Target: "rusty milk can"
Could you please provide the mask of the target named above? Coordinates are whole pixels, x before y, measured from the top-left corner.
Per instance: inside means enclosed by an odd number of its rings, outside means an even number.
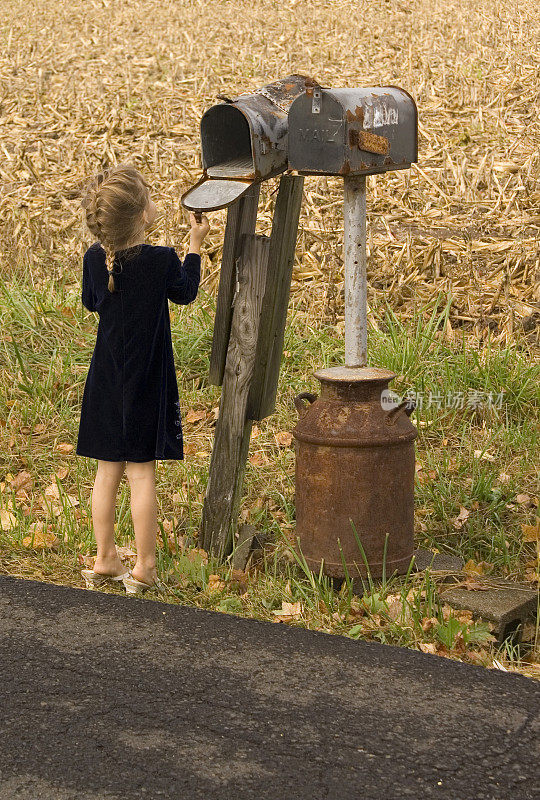
[[[296,536],[309,568],[318,573],[324,559],[323,572],[333,578],[345,578],[340,548],[349,574],[352,579],[366,576],[365,564],[354,533],[352,522],[363,548],[373,578],[382,577],[384,560],[386,575],[407,572],[413,553],[415,441],[417,432],[409,417],[415,407],[411,401],[405,401],[389,408],[384,391],[395,374],[385,369],[365,367],[355,368],[338,366],[319,370],[314,374],[321,382],[320,396],[307,392],[300,393],[294,400],[300,418],[293,432],[296,454]]]

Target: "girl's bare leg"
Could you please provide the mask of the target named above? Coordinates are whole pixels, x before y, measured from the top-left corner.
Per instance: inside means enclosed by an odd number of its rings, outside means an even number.
[[[97,556],[94,568],[95,572],[107,575],[120,575],[126,571],[117,553],[114,536],[114,530],[116,495],[124,470],[125,462],[113,462],[98,460],[98,466],[92,493],[92,522],[97,545]]]
[[[131,491],[131,511],[134,528],[137,553],[137,560],[132,572],[134,578],[151,585],[157,578],[156,563],[156,546],[158,526],[157,521],[157,503],[155,483],[155,461],[141,463],[127,462],[126,471]]]

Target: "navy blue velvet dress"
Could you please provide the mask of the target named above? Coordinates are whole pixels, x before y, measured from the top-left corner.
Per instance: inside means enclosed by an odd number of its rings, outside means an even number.
[[[97,242],[87,250],[83,259],[82,302],[86,308],[99,314],[97,337],[84,389],[76,451],[78,455],[109,461],[127,461],[142,462],[158,459],[183,459],[183,439],[179,400],[172,345],[168,300],[178,304],[189,304],[196,298],[200,280],[200,255],[188,253],[182,265],[174,248],[143,244],[136,256],[124,261],[117,255],[115,262],[115,283],[117,291],[112,293],[107,289],[108,277],[104,249]]]

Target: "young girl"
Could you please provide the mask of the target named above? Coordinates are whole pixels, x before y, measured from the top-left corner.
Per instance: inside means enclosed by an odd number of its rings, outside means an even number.
[[[97,175],[83,202],[88,228],[99,240],[87,250],[83,259],[82,302],[86,308],[99,314],[97,338],[84,389],[76,454],[97,459],[97,472],[92,493],[92,521],[97,544],[97,557],[93,570],[81,571],[89,588],[108,580],[123,582],[127,591],[133,593],[158,583],[156,570],[157,504],[155,485],[155,459],[183,459],[183,442],[178,392],[172,347],[168,300],[178,304],[189,304],[196,298],[200,280],[200,246],[210,227],[204,215],[199,223],[191,213],[190,249],[182,265],[173,247],[152,246],[144,242],[146,230],[154,221],[158,210],[150,196],[148,184],[133,166],[121,165]],[[117,553],[114,538],[115,496],[125,469],[131,492],[131,509],[138,559],[132,571],[126,571]]]

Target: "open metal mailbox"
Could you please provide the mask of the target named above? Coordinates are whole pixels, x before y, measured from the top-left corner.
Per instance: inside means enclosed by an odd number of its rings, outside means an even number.
[[[245,193],[254,184],[279,174],[288,168],[288,113],[292,102],[306,90],[306,81],[310,84],[310,79],[302,75],[292,74],[253,92],[241,95],[234,101],[228,99],[209,108],[202,117],[200,125],[203,169],[203,178],[182,196],[182,204],[188,209],[194,211],[211,211],[226,207]]]

